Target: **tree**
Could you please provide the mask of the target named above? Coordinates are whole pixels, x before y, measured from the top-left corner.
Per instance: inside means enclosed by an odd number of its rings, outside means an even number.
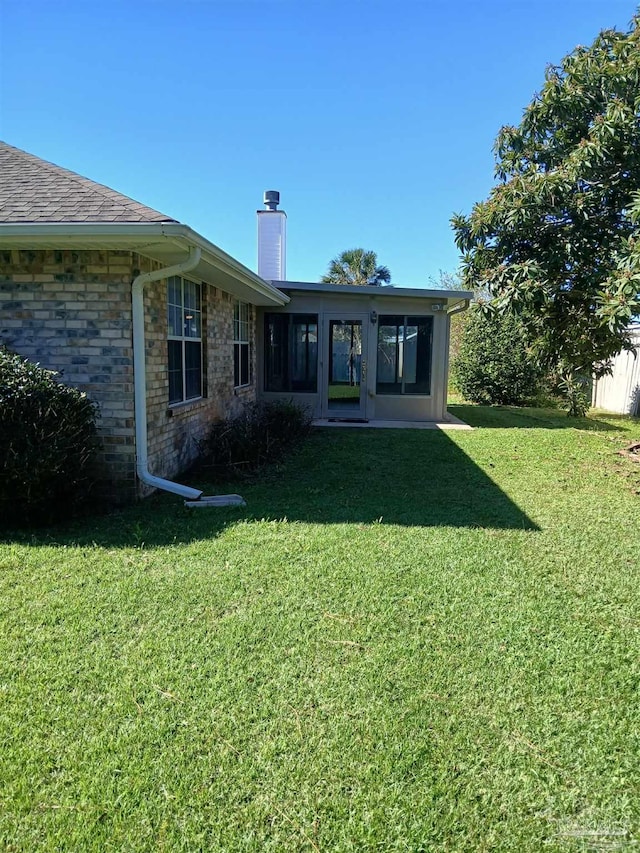
[[[431,289],[450,290],[457,290],[461,289],[461,277],[459,272],[452,272],[440,269],[439,269],[437,278],[432,275],[429,276],[427,281],[428,285]]]
[[[389,269],[385,266],[377,266],[377,256],[375,252],[358,248],[343,251],[338,257],[331,260],[327,274],[322,277],[321,282],[344,285],[379,285],[390,282],[391,276]]]
[[[627,328],[640,305],[640,16],[636,16],[627,32],[604,30],[589,48],[580,46],[564,58],[560,67],[548,67],[542,91],[528,104],[519,127],[502,127],[495,144],[498,183],[485,201],[475,204],[469,217],[459,214],[451,218],[457,245],[463,253],[463,281],[466,286],[486,288],[492,297],[486,304],[486,311],[511,311],[521,314],[538,360],[545,369],[557,371],[569,402],[570,415],[578,413],[581,390],[593,371],[599,376],[608,371],[612,355],[631,346]]]
[[[521,319],[512,314],[487,314],[482,311],[479,303],[475,303],[466,315],[457,353],[452,362],[452,378],[458,391],[469,401],[484,404],[521,405],[527,402],[539,391],[541,378],[540,371],[529,351]]]

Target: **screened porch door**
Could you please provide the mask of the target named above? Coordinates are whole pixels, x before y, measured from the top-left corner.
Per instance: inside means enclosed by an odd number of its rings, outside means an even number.
[[[366,420],[367,332],[368,314],[353,314],[345,315],[329,314],[324,316],[326,349],[324,362],[323,417],[350,420]]]

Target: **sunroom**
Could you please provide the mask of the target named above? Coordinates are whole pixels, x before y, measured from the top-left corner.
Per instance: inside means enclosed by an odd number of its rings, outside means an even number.
[[[260,309],[257,323],[258,373],[258,395],[265,400],[287,399],[307,407],[315,419],[336,423],[391,421],[425,422],[446,420],[450,320],[452,315],[467,308],[472,294],[466,291],[365,286],[348,286],[301,282],[279,281],[273,283],[291,299],[285,307]]]

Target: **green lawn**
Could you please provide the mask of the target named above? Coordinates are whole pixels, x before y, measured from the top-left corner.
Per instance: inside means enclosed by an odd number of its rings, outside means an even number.
[[[640,434],[640,422],[597,415],[584,423],[555,412],[458,406],[453,412],[479,428],[471,432],[319,429],[285,466],[239,488],[248,507],[188,511],[174,498],[161,495],[127,511],[60,530],[10,537],[0,547],[0,849],[10,851],[576,851],[637,849],[640,832],[640,466],[615,452]]]

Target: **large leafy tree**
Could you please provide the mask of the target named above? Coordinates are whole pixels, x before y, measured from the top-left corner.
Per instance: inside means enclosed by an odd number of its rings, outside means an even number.
[[[385,266],[377,265],[377,253],[360,248],[344,250],[339,256],[331,260],[327,274],[322,277],[321,282],[343,285],[379,285],[390,282],[391,276],[389,269]]]
[[[630,344],[627,329],[634,314],[640,311],[640,16],[635,17],[628,31],[604,30],[589,48],[579,46],[557,66],[548,67],[542,91],[528,104],[519,127],[502,127],[495,144],[498,182],[486,200],[475,205],[469,216],[457,215],[452,219],[457,245],[463,253],[463,284],[489,290],[488,310],[520,312],[541,364],[558,372],[573,409],[582,379],[607,371],[609,358]]]

